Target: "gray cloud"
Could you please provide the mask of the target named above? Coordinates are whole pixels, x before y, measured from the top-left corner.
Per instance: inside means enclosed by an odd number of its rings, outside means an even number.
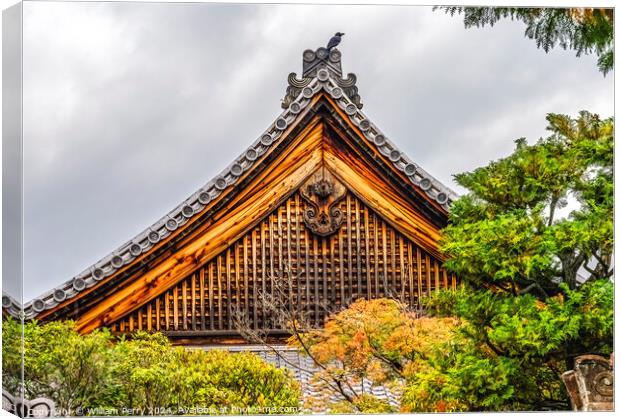
[[[452,174],[485,164],[512,151],[514,138],[525,136],[532,141],[545,134],[546,112],[571,113],[587,108],[608,117],[613,111],[613,74],[605,78],[596,70],[595,57],[575,58],[573,52],[556,50],[547,55],[524,37],[521,23],[503,22],[491,29],[464,29],[462,21],[421,6],[338,6],[31,2],[25,4],[24,48],[25,274],[24,298],[29,299],[72,277],[145,228],[217,174],[251,143],[278,115],[289,71],[301,72],[301,52],[324,44],[335,31],[346,32],[342,47],[344,72],[356,72],[365,112],[415,161],[453,189]]]

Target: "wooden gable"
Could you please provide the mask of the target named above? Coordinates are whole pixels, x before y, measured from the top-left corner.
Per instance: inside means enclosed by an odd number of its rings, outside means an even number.
[[[359,298],[396,297],[418,307],[419,297],[439,288],[454,286],[456,279],[441,267],[441,261],[394,228],[353,193],[348,192],[338,205],[345,218],[340,229],[331,236],[323,237],[308,230],[302,218],[306,206],[300,193],[296,192],[226,249],[201,266],[165,292],[130,312],[109,326],[114,333],[128,333],[137,329],[162,331],[177,341],[194,341],[198,338],[227,341],[236,336],[235,311],[247,316],[250,328],[278,336],[284,333],[269,312],[261,310],[260,295],[271,295],[283,275],[290,284],[288,300],[294,302],[304,309],[314,325],[321,326],[326,313],[340,310]]]
[[[74,318],[83,333],[105,325],[119,334],[139,329],[163,331],[176,339],[198,338],[235,335],[231,314],[235,309],[247,312],[254,328],[279,333],[255,304],[256,292],[269,289],[271,282],[286,269],[296,278],[292,293],[311,310],[318,326],[323,321],[326,306],[334,311],[357,299],[397,295],[416,306],[420,296],[440,287],[453,286],[456,280],[441,267],[442,256],[438,248],[441,228],[446,224],[449,192],[392,146],[360,112],[359,95],[356,104],[345,95],[346,90],[337,79],[318,70],[316,75],[297,85],[299,92],[292,90],[296,99],[288,103],[289,108],[255,144],[230,167],[228,175],[234,175],[234,184],[224,176],[217,177],[210,188],[218,192],[217,196],[198,194],[194,205],[180,205],[179,216],[169,216],[162,225],[166,235],[150,239],[153,228],[112,255],[102,268],[92,267],[87,274],[88,287],[75,286],[80,277],[46,297],[30,303],[36,317],[43,320]]]

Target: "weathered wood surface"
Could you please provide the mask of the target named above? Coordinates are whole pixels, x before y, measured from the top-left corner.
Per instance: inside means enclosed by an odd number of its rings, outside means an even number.
[[[614,391],[613,358],[613,353],[611,360],[598,355],[583,355],[575,358],[575,365],[574,369],[564,373],[562,377],[570,397],[573,409],[577,411],[610,411],[614,410],[614,404],[613,395]]]
[[[265,167],[265,161],[273,157],[270,153],[259,157],[255,163],[255,169],[244,174],[238,184],[245,184],[243,179],[248,178],[249,185],[240,191],[235,189],[228,189],[207,205],[203,212],[209,214],[218,209],[204,221],[198,221],[197,226],[187,224],[176,230],[165,239],[159,242],[151,249],[134,260],[131,264],[125,265],[111,276],[80,293],[79,301],[76,306],[76,299],[68,299],[54,307],[39,314],[37,318],[41,320],[58,318],[57,313],[64,313],[60,316],[74,318],[76,312],[80,317],[85,310],[89,311],[102,302],[110,295],[123,288],[126,283],[134,283],[144,276],[145,271],[168,260],[177,249],[187,245],[203,235],[231,211],[239,203],[257,194],[261,194],[261,190],[270,186],[273,182],[272,171]],[[296,135],[288,144],[289,149],[298,149],[294,157],[296,166],[290,164],[291,160],[286,153],[279,153],[268,164],[278,167],[282,166],[286,160],[289,174],[296,167],[315,157],[311,152],[316,149],[322,137],[322,127],[320,123],[321,118],[314,116],[301,127],[298,126]],[[125,277],[122,282],[109,288],[110,283],[114,283],[117,278],[123,278],[127,272],[131,272],[129,277]],[[175,243],[174,248],[167,246],[171,242]],[[320,97],[316,97],[313,102],[318,101]],[[273,206],[277,206],[277,202],[273,202]],[[314,163],[319,163],[315,158]],[[274,193],[272,198],[277,198]],[[141,268],[136,271],[136,266]],[[286,131],[292,131],[292,127]],[[105,288],[105,292],[100,291]]]
[[[153,329],[168,332],[173,337],[218,336],[235,333],[231,313],[237,310],[247,314],[252,329],[278,331],[256,301],[257,294],[271,291],[272,280],[289,268],[294,279],[290,287],[291,299],[311,309],[310,317],[320,326],[326,313],[323,307],[337,310],[360,298],[396,297],[417,306],[420,296],[448,285],[438,279],[447,276],[438,260],[394,228],[358,198],[348,192],[346,198],[340,201],[340,208],[346,219],[339,230],[331,236],[324,237],[310,233],[303,221],[304,202],[298,192],[290,197],[257,225],[206,264],[186,275],[185,279],[141,308],[133,311],[111,325],[112,332],[130,332],[137,329],[136,325],[155,324]],[[191,289],[204,289],[210,297],[202,297]],[[162,309],[168,303],[170,310]]]
[[[234,250],[226,250],[246,233],[321,167],[325,167],[346,186],[351,195],[342,210],[352,215],[362,205],[383,216],[398,233],[424,251],[424,278],[418,278],[418,283],[423,282],[422,293],[430,290],[432,265],[429,258],[441,258],[436,245],[439,237],[439,228],[419,214],[399,191],[383,178],[344,141],[326,135],[325,124],[317,118],[289,148],[260,176],[226,206],[227,210],[219,212],[206,228],[189,235],[180,242],[175,253],[126,286],[105,297],[76,321],[82,333],[115,323],[130,312],[156,298],[191,275],[207,278],[204,283],[195,283],[193,287],[202,287],[208,295],[208,319],[220,328],[230,328],[230,306],[224,306],[219,302],[238,297],[229,294],[241,278],[235,273],[249,261],[237,259]],[[388,249],[387,226],[385,220],[376,225],[370,224],[368,228],[381,236],[381,246],[378,240],[367,243],[360,241],[367,222],[366,216],[348,219],[343,227],[347,231],[357,230],[355,234],[345,238],[342,247],[349,253],[372,249],[375,255],[394,250],[391,259],[347,260],[345,276],[359,288],[364,275],[374,284],[374,295],[379,295],[380,283],[391,280],[398,287],[396,267],[396,247]],[[341,243],[332,247],[328,239],[315,241],[312,234],[304,230],[306,254],[323,254],[321,259],[308,257],[307,264],[314,276],[307,279],[316,282],[313,289],[315,299],[327,297],[328,289],[319,285],[328,279],[328,266],[333,267],[333,261],[326,254],[339,252]],[[281,249],[283,237],[273,233],[283,228],[281,224],[269,224],[258,230],[254,230],[244,241],[252,241],[252,234],[262,242],[260,247],[237,245],[243,254],[256,253],[259,260],[268,252],[269,270],[257,270],[256,274],[268,285],[265,272],[273,272],[274,256],[270,252],[276,246]],[[163,317],[154,315],[162,326],[178,328],[185,324],[178,316],[187,309],[179,301],[192,287],[186,289],[175,287],[172,296],[160,300],[159,305],[169,312]],[[362,264],[374,263],[375,276],[363,272]],[[304,224],[297,219],[295,225],[287,227],[296,235],[300,230],[296,223]],[[204,272],[197,269],[213,260],[217,261]],[[257,283],[253,276],[242,279],[243,284]],[[253,294],[243,295],[243,302],[252,300]],[[204,326],[201,317],[189,321]],[[275,261],[281,268],[282,258]],[[423,266],[417,254],[418,267]],[[125,323],[136,322],[129,317]],[[316,312],[317,322],[322,317]],[[298,197],[290,205],[297,204]],[[157,309],[151,304],[151,312]]]
[[[253,182],[251,186],[229,203],[227,209],[214,218],[207,229],[191,234],[179,244],[179,250],[141,277],[107,297],[91,310],[78,319],[77,324],[80,331],[87,332],[116,320],[137,306],[156,297],[191,272],[214,257],[242,235],[251,225],[256,223],[267,213],[277,206],[280,201],[299,187],[304,180],[319,167],[322,159],[320,143],[322,138],[322,125],[315,125],[299,143],[292,147],[295,153],[282,153],[275,165],[279,170],[267,171]]]
[[[285,260],[307,273],[296,289],[307,299],[331,301],[335,307],[345,305],[353,295],[381,296],[386,283],[395,292],[416,304],[418,296],[442,286],[455,286],[457,280],[441,268],[441,256],[437,245],[445,211],[433,202],[421,204],[414,191],[402,189],[402,173],[391,169],[391,162],[375,152],[356,126],[347,122],[346,116],[330,98],[320,95],[312,99],[318,106],[299,127],[291,126],[287,130],[296,134],[282,137],[283,145],[265,164],[259,163],[268,156],[261,156],[254,172],[242,175],[248,177],[242,189],[227,191],[206,207],[217,209],[196,227],[187,224],[135,261],[87,291],[79,303],[67,300],[54,309],[42,313],[39,318],[57,318],[56,312],[76,319],[79,330],[85,333],[98,327],[114,325],[117,330],[231,330],[231,306],[256,307],[256,293],[251,292],[254,288],[268,291],[272,285],[271,273],[282,267]],[[346,198],[338,204],[346,216],[338,232],[322,239],[306,229],[302,218],[297,217],[305,202],[297,191],[320,167],[328,170],[347,190]],[[260,313],[252,311],[252,324],[261,325]],[[318,309],[314,314],[317,323],[323,319]],[[365,255],[353,259],[342,255]]]

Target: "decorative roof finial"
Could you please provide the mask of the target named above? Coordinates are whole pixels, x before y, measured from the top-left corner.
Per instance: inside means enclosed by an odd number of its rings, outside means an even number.
[[[326,69],[329,75],[359,109],[363,106],[355,84],[357,79],[355,74],[349,73],[346,79],[342,79],[341,56],[341,52],[335,47],[341,42],[341,37],[344,33],[337,32],[335,36],[331,38],[326,48],[322,46],[315,50],[308,49],[303,52],[303,71],[301,79],[297,78],[297,73],[290,73],[288,77],[289,86],[287,88],[286,94],[282,102],[282,108],[287,108],[299,95],[304,87],[308,86],[315,77],[320,69]]]
[[[335,48],[329,49],[320,46],[315,52],[309,49],[304,51],[303,56],[303,77],[313,78],[317,75],[317,71],[321,68],[325,68],[330,72],[330,76],[341,77],[342,75],[341,62],[341,54],[339,50]]]
[[[340,44],[342,38],[341,37],[346,34],[344,33],[337,32],[329,41],[327,45],[327,48],[330,52],[332,48],[333,48]]]

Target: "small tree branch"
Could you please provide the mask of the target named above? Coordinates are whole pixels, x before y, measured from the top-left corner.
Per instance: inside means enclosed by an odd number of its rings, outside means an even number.
[[[528,293],[532,290],[536,289],[537,290],[541,293],[545,300],[549,298],[549,296],[546,292],[538,282],[533,282],[531,284],[520,290],[519,289],[518,295],[523,295]]]

